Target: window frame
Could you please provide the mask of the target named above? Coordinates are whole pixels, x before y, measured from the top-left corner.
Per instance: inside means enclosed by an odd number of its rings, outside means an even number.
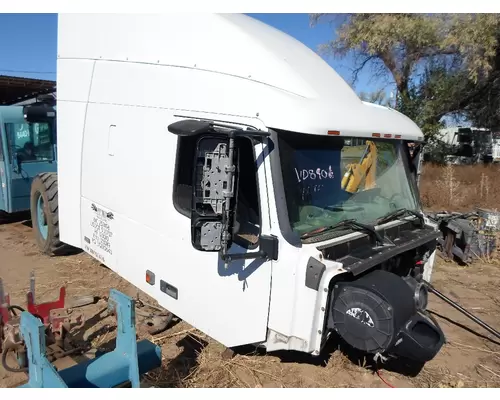
[[[303,241],[292,226],[288,199],[287,199],[285,178],[283,168],[283,156],[289,148],[294,148],[290,144],[300,135],[309,135],[306,133],[273,128],[271,131],[271,140],[275,143],[276,149],[271,154],[271,171],[278,210],[278,222],[282,235],[288,243],[296,247],[303,246]],[[377,138],[377,141],[384,142],[396,143],[397,159],[401,158],[402,166],[406,175],[410,178],[408,181],[410,190],[414,198],[416,207],[422,211],[422,202],[419,195],[420,193],[416,180],[410,170],[409,163],[410,159],[402,160],[406,145],[402,139],[381,139]],[[372,140],[368,137],[361,137],[349,136],[350,139]],[[317,140],[332,140],[334,136],[322,136]],[[314,146],[308,142],[304,142],[306,147],[309,145]]]
[[[25,122],[4,122],[3,127],[5,134],[7,142],[7,149],[9,161],[11,164],[13,161],[12,155],[17,153],[17,144],[15,144],[16,139],[14,138],[15,132],[12,126],[19,125],[28,125],[30,134],[30,139],[31,143],[34,143],[35,134],[39,139],[40,133],[36,134],[31,130],[35,129],[30,126],[36,123],[40,125],[45,124],[48,126],[49,134],[48,136],[50,141],[49,142],[51,151],[50,153],[51,157],[48,159],[22,160],[22,164],[41,163],[45,162],[48,163],[52,163],[56,161],[56,152],[55,148],[56,144],[55,123],[53,122],[35,122],[31,123]],[[34,153],[37,157],[36,153]]]
[[[0,162],[5,162],[5,157],[3,145],[3,138],[2,140],[3,135],[3,131],[0,126]],[[7,153],[7,158],[11,158],[10,157]],[[8,149],[7,150],[8,152]]]

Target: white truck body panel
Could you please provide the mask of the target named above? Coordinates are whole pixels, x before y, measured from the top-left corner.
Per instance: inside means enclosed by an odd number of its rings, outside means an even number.
[[[205,118],[261,129],[275,128],[323,136],[330,130],[369,138],[373,133],[401,135],[403,139],[418,141],[423,139],[423,133],[410,119],[391,109],[364,103],[329,65],[306,46],[277,30],[247,16],[200,14],[180,15],[160,15],[64,14],[59,16],[57,81],[58,91],[59,212],[61,240],[85,250],[130,282],[156,299],[161,305],[226,346],[265,342],[268,349],[290,348],[310,352],[319,351],[323,314],[320,310],[326,303],[325,289],[333,275],[343,272],[339,263],[328,262],[318,292],[304,286],[306,259],[320,254],[314,245],[295,247],[280,239],[279,261],[248,260],[231,263],[226,271],[217,253],[198,252],[191,246],[190,219],[178,212],[172,202],[177,139],[166,127],[182,117]],[[281,239],[275,195],[272,186],[269,157],[263,157],[258,174],[262,234],[272,234]],[[166,295],[158,285],[150,286],[145,279],[146,269],[178,290],[178,300]],[[257,160],[265,150],[263,145],[255,145]],[[112,213],[112,218],[100,220],[99,213]],[[234,244],[230,252],[245,251]]]
[[[496,138],[494,140],[493,138],[492,149],[492,153],[493,161],[496,162],[500,162],[500,139]]]

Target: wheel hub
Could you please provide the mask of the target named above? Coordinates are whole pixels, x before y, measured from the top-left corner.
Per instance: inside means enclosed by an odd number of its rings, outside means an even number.
[[[47,215],[46,214],[45,205],[43,197],[40,192],[37,201],[37,218],[38,228],[40,233],[44,240],[46,240],[48,235]]]

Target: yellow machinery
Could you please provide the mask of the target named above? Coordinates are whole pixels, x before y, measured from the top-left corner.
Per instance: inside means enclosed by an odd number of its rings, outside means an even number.
[[[372,141],[367,141],[365,150],[358,163],[348,164],[347,166],[347,170],[342,179],[341,185],[343,189],[350,193],[354,193],[358,191],[363,178],[365,178],[365,182],[364,189],[370,189],[375,187],[376,171],[377,149],[375,143]]]

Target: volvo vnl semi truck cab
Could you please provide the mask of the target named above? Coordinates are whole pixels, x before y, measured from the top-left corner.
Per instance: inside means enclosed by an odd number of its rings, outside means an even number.
[[[148,294],[168,310],[229,348],[249,344],[265,347],[269,351],[284,349],[319,354],[330,336],[342,337],[349,345],[374,355],[391,355],[426,361],[435,356],[444,341],[442,331],[426,317],[427,294],[421,279],[431,280],[438,231],[421,213],[415,162],[411,160],[407,142],[423,142],[422,132],[410,119],[392,109],[364,103],[327,63],[313,51],[291,37],[248,16],[227,14],[163,15],[72,15],[59,15],[57,85],[58,89],[59,217],[61,240],[85,251]]]

